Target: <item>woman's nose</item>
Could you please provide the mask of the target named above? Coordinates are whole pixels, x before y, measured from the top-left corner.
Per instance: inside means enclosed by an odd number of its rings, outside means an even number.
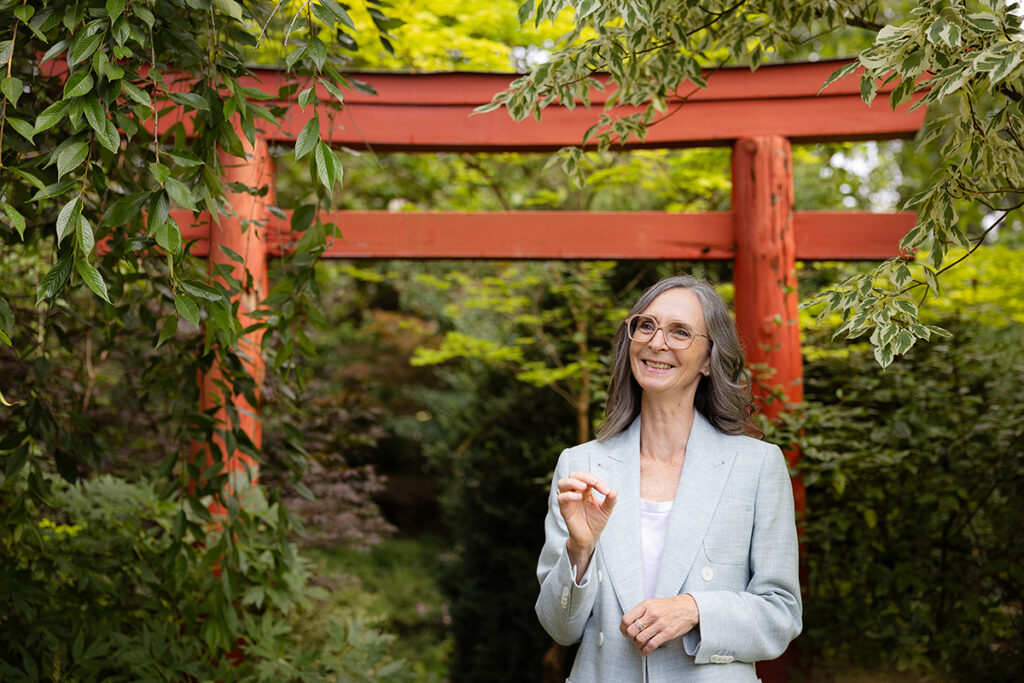
[[[653,348],[663,348],[667,347],[667,341],[664,330],[659,327],[648,342],[648,345]],[[659,336],[660,334],[660,345],[658,342]]]

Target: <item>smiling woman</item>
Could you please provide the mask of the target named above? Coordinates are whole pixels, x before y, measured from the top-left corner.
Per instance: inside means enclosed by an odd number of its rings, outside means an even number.
[[[637,301],[616,334],[606,419],[598,431],[598,440],[563,451],[556,469],[545,527],[546,539],[537,568],[541,587],[536,609],[543,627],[560,644],[581,643],[569,681],[756,681],[754,662],[778,657],[802,628],[793,498],[786,465],[779,448],[743,435],[750,427],[752,404],[742,351],[727,306],[708,283],[681,275],[658,282]]]

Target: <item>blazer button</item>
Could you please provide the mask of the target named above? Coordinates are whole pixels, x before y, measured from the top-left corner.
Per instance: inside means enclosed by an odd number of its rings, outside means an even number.
[[[599,632],[598,643],[598,647],[602,647],[603,645],[603,632]]]
[[[569,605],[570,588],[566,587],[563,587],[561,598],[561,606],[563,610],[567,610]]]
[[[601,584],[602,580],[602,574],[601,570],[598,570],[597,574],[598,578],[598,584]]]
[[[706,565],[701,571],[701,576],[704,581],[711,581],[714,577],[714,572],[712,568]]]

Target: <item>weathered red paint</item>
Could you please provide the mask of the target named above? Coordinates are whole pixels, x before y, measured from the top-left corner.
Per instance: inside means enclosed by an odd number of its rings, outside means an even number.
[[[266,232],[269,213],[267,206],[273,202],[273,166],[265,139],[257,137],[253,146],[247,145],[247,159],[241,159],[222,153],[220,157],[224,183],[239,183],[254,189],[266,187],[268,191],[263,197],[244,192],[228,192],[227,198],[234,212],[230,215],[221,215],[218,221],[207,220],[187,230],[186,239],[198,231],[205,231],[210,279],[222,279],[216,272],[216,266],[226,267],[234,278],[243,283],[243,288],[235,297],[239,307],[239,320],[245,328],[256,321],[250,315],[268,293]],[[246,333],[239,341],[238,352],[257,387],[261,387],[265,372],[265,362],[261,353],[262,329]],[[241,487],[257,482],[257,464],[240,451],[225,454],[231,483],[230,492],[238,492]],[[258,405],[251,405],[243,395],[229,397],[238,411],[240,426],[258,448],[262,439],[262,425]],[[205,411],[220,407],[224,401],[219,363],[215,361],[211,369],[200,378],[200,408]],[[229,424],[224,408],[218,408],[214,415],[221,424]],[[244,265],[233,260],[223,249],[227,249],[242,257]],[[204,451],[207,465],[211,462],[211,455],[201,445],[196,447],[197,454]],[[224,512],[223,507],[215,503],[210,510],[216,513]],[[218,437],[214,440],[222,451],[226,448],[223,440]]]
[[[606,92],[592,90],[590,107],[553,104],[545,110],[541,123],[531,118],[515,123],[504,110],[474,115],[474,109],[489,102],[493,95],[507,88],[516,76],[504,74],[453,73],[443,74],[376,74],[350,74],[374,87],[377,96],[348,90],[343,110],[318,107],[321,133],[332,144],[386,151],[550,151],[579,143],[585,130],[596,122],[613,87]],[[861,100],[857,74],[840,80],[819,94],[818,90],[832,72],[844,61],[764,66],[753,72],[746,68],[727,68],[708,75],[708,89],[700,89],[686,82],[677,91],[689,97],[686,103],[649,128],[645,142],[629,141],[624,147],[666,148],[731,144],[735,139],[778,134],[797,142],[913,137],[923,121],[924,107],[908,113],[910,102],[895,112],[883,104],[867,108]],[[273,102],[287,107],[279,128],[258,121],[262,133],[272,142],[292,142],[313,113],[313,107],[299,108],[295,95]],[[280,71],[259,70],[242,82],[274,95],[290,82]],[[180,115],[173,110],[161,116],[161,129],[171,125]],[[614,106],[610,113],[620,116],[639,111],[634,107]],[[325,89],[317,84],[317,95],[325,104],[333,99]],[[175,82],[174,89],[189,89],[188,81]],[[880,91],[880,98],[896,84],[888,83]],[[299,90],[316,84],[304,83]]]
[[[322,257],[338,259],[375,259],[398,258],[421,259],[639,259],[664,260],[732,260],[736,252],[733,212],[672,214],[655,212],[423,212],[337,211],[321,213],[321,220],[338,224],[343,236],[331,242]],[[796,260],[874,260],[897,256],[899,239],[913,226],[916,214],[912,213],[820,212],[794,212]],[[267,226],[267,252],[269,257],[280,257],[302,236],[290,233],[290,211],[286,210],[284,219],[270,215]],[[191,250],[200,257],[208,253],[206,218],[195,221],[189,211],[172,211],[187,240],[200,240]]]
[[[766,136],[737,141],[732,153],[733,213],[737,244],[734,266],[735,310],[737,326],[755,379],[755,393],[763,402],[760,410],[773,419],[786,409],[786,403],[799,403],[803,397],[801,349],[797,307],[799,302],[795,268],[796,246],[793,205],[794,198],[791,147],[789,141],[779,136]],[[792,647],[777,660],[757,663],[758,674],[763,681],[777,683],[787,680],[786,669],[799,664],[799,655]],[[802,478],[792,479],[797,515],[805,511],[805,494]],[[787,449],[786,454],[791,466],[800,458],[798,449]]]

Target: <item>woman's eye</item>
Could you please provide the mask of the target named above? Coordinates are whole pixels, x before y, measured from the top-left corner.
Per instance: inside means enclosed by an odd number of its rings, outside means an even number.
[[[674,328],[670,331],[670,335],[677,339],[684,340],[690,339],[691,335],[689,331],[686,328],[678,327]]]
[[[656,329],[656,325],[651,321],[647,320],[643,320],[639,322],[638,327],[642,332],[654,332]]]

